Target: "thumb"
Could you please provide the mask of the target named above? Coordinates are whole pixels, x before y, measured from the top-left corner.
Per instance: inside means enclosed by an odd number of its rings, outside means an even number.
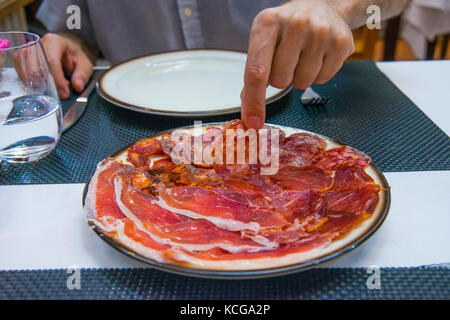
[[[80,92],[83,90],[92,74],[93,70],[93,66],[92,64],[86,56],[85,60],[84,58],[78,59],[77,60],[75,64],[75,68],[72,74],[71,79],[72,85],[75,90],[75,91]]]

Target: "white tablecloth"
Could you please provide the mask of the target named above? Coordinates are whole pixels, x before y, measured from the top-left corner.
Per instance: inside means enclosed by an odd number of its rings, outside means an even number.
[[[0,270],[29,269],[46,269],[67,268],[71,266],[99,268],[104,267],[141,267],[146,266],[115,251],[95,235],[86,224],[81,203],[83,184],[52,184],[50,185],[30,185],[0,186],[1,219],[0,228]],[[433,171],[431,172],[394,172],[385,174],[391,186],[392,198],[391,209],[385,222],[375,235],[360,247],[349,253],[324,265],[326,267],[366,267],[371,265],[399,267],[446,263],[450,262],[450,251],[448,247],[450,240],[450,171]],[[379,68],[439,126],[449,135],[450,129],[450,61],[435,61],[431,62],[402,62],[378,63]]]

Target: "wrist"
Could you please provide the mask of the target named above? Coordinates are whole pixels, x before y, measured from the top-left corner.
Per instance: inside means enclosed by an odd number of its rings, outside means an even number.
[[[294,2],[302,3],[309,2],[315,5],[320,1],[322,4],[327,6],[336,12],[336,14],[340,17],[352,28],[356,27],[358,22],[356,21],[355,16],[358,16],[355,14],[360,8],[361,4],[361,0],[291,0],[287,3],[296,3]]]
[[[357,11],[359,4],[360,6],[360,1],[348,0],[325,0],[330,7],[334,9],[337,13],[347,24],[350,28],[354,28],[357,24],[354,20],[355,15],[355,11]]]

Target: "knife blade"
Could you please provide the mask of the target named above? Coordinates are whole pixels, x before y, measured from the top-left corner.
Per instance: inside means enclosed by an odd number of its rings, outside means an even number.
[[[104,69],[94,69],[94,72],[89,83],[81,94],[76,100],[70,107],[64,115],[63,120],[62,133],[63,133],[73,126],[78,120],[84,112],[86,108],[88,102],[88,98],[90,94],[94,88],[100,76],[104,71]]]

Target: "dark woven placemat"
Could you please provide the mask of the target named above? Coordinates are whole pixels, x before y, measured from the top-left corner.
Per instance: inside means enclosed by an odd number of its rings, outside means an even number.
[[[450,299],[450,269],[443,267],[420,267],[416,268],[380,268],[380,289],[368,289],[366,282],[370,276],[364,268],[315,269],[292,275],[274,278],[254,280],[216,280],[200,279],[174,275],[151,269],[80,269],[80,289],[67,289],[67,280],[70,275],[64,270],[22,271],[0,271],[0,299],[193,299],[268,299],[272,300],[295,299]]]
[[[327,105],[320,108],[312,107],[306,108],[301,105],[300,100],[301,91],[294,90],[282,99],[269,105],[267,122],[300,128],[323,134],[366,152],[383,171],[405,171],[450,170],[450,138],[440,129],[384,76],[371,61],[356,61],[347,63],[333,80],[322,86],[314,86],[315,90],[331,99]],[[68,183],[85,182],[100,161],[122,147],[138,139],[160,131],[192,124],[194,119],[173,118],[141,114],[119,108],[105,101],[94,92],[90,98],[88,108],[83,116],[75,126],[63,135],[55,151],[46,158],[36,163],[16,165],[0,163],[0,184],[47,183]],[[203,118],[204,122],[224,121],[239,117],[239,114],[215,117]],[[65,110],[74,101],[74,94],[70,100],[62,102]],[[177,88],[172,88],[171,94],[176,94]]]

